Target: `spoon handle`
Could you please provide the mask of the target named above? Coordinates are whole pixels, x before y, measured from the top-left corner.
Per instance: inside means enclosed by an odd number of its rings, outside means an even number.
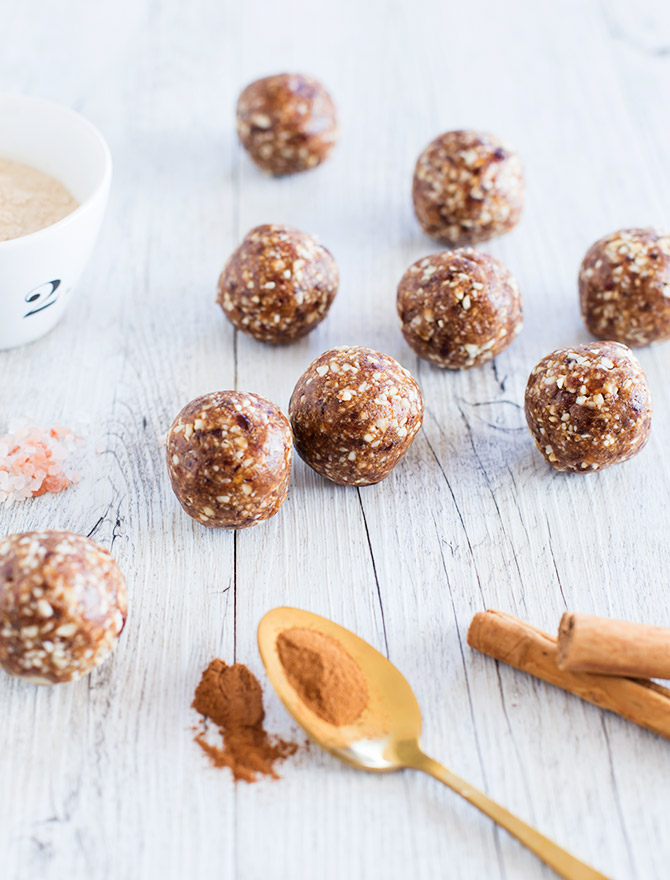
[[[407,764],[413,768],[429,774],[456,792],[517,839],[557,873],[566,880],[610,880],[605,875],[592,868],[569,853],[554,842],[498,804],[483,793],[422,752],[418,752]]]

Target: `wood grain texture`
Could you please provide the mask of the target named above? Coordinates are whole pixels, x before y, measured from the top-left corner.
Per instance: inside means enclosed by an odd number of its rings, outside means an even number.
[[[581,258],[594,239],[621,226],[669,225],[670,10],[661,0],[541,3],[528,1],[311,3],[219,0],[118,0],[114,4],[7,2],[3,5],[0,81],[5,89],[39,94],[71,105],[91,118],[108,138],[115,164],[111,202],[101,239],[69,313],[52,335],[25,349],[0,353],[0,425],[29,412],[39,422],[85,423],[93,453],[83,481],[73,491],[0,510],[1,532],[56,526],[92,535],[110,548],[129,577],[132,606],[128,628],[113,659],[80,683],[43,690],[3,677],[0,681],[0,874],[9,878],[309,878],[549,878],[536,859],[447,791],[415,774],[372,776],[341,766],[312,748],[283,766],[283,781],[234,786],[224,772],[212,770],[192,740],[190,700],[201,670],[213,656],[241,660],[261,675],[254,630],[264,611],[277,604],[293,604],[334,618],[384,650],[412,682],[423,709],[425,749],[513,811],[615,878],[665,878],[670,851],[665,825],[670,755],[663,740],[473,652],[464,641],[473,612],[496,606],[554,631],[565,608],[670,626],[665,569],[670,518],[668,345],[639,351],[656,403],[648,449],[626,465],[582,479],[550,472],[531,442],[520,407],[528,371],[549,350],[588,339],[578,312],[576,277]],[[294,382],[313,357],[337,344],[367,344],[395,356],[416,375],[428,407],[424,427],[402,465],[383,484],[358,490],[329,485],[297,460],[287,505],[269,524],[235,534],[211,532],[188,520],[169,491],[161,440],[178,409],[199,393],[233,387],[266,395],[286,409]],[[395,286],[410,262],[437,249],[414,222],[409,194],[413,164],[424,144],[441,131],[461,126],[491,130],[518,147],[527,168],[528,202],[520,227],[487,247],[517,275],[525,300],[525,332],[491,366],[454,375],[417,361],[402,340],[395,313]],[[329,317],[309,338],[286,350],[266,347],[234,332],[214,304],[216,280],[227,256],[250,227],[263,222],[286,222],[318,235],[339,261],[342,285]],[[253,78],[287,69],[314,73],[332,90],[341,115],[341,141],[329,162],[313,173],[275,181],[260,175],[235,143],[234,106],[238,91]],[[269,730],[298,736],[275,697],[266,690]]]

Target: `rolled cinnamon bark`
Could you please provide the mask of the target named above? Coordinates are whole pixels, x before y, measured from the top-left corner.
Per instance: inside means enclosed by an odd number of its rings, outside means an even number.
[[[613,712],[666,738],[670,738],[670,690],[645,679],[637,680],[596,674],[578,673],[560,670],[557,664],[557,639],[520,619],[500,611],[489,610],[475,615],[469,629],[467,639],[471,647],[525,672],[572,693],[593,704]]]
[[[559,626],[557,663],[560,669],[576,672],[602,673],[607,675],[637,677],[670,678],[670,629],[655,626],[568,612],[563,615]]]

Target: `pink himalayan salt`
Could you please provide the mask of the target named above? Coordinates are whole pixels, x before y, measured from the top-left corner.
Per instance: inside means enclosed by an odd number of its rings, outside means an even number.
[[[85,444],[84,440],[65,427],[55,426],[49,429],[37,426],[24,426],[0,438],[0,502],[10,503],[41,495],[47,492],[57,493],[67,488],[81,478],[73,466],[72,460],[77,449]]]

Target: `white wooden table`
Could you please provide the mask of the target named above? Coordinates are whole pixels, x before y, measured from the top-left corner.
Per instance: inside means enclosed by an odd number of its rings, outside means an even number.
[[[80,683],[46,689],[0,677],[0,875],[9,880],[79,878],[297,878],[542,878],[553,876],[520,846],[444,788],[417,775],[370,776],[346,767],[313,748],[282,765],[282,781],[233,785],[226,771],[212,769],[192,739],[192,694],[202,669],[214,656],[241,661],[263,675],[254,637],[258,620],[271,606],[292,604],[322,613],[354,629],[390,656],[413,684],[424,712],[426,749],[524,818],[616,878],[667,878],[670,744],[572,697],[470,651],[464,638],[472,613],[490,606],[510,611],[552,631],[565,608],[669,625],[669,344],[638,352],[655,395],[654,428],[646,451],[626,465],[584,478],[553,474],[534,449],[520,407],[528,371],[550,349],[588,340],[577,307],[576,274],[591,241],[621,226],[670,224],[670,12],[666,2],[439,2],[262,2],[258,0],[124,0],[103,4],[75,1],[3,0],[1,87],[54,98],[84,112],[108,137],[115,163],[113,193],[100,242],[65,321],[43,342],[0,354],[0,430],[11,418],[31,413],[37,423],[85,424],[94,457],[79,487],[0,510],[1,532],[56,526],[93,536],[111,549],[128,576],[132,603],[128,628],[113,659]],[[270,523],[237,534],[205,530],[183,514],[168,486],[161,441],[177,410],[199,393],[234,387],[261,393],[286,408],[295,380],[322,350],[343,343],[366,344],[397,357],[420,380],[426,401],[425,425],[406,459],[386,482],[359,491],[328,484],[296,459],[288,503]],[[417,228],[409,196],[414,159],[433,135],[458,126],[492,130],[518,147],[526,164],[529,200],[519,228],[487,247],[514,271],[525,297],[525,330],[509,350],[483,369],[454,374],[418,362],[401,338],[395,314],[395,287],[408,264],[438,248]],[[339,261],[342,286],[329,317],[308,340],[279,351],[235,333],[214,303],[217,273],[246,230],[261,222],[286,222],[320,236]],[[311,72],[326,82],[339,107],[342,140],[328,163],[315,172],[280,180],[263,177],[240,150],[233,127],[238,90],[258,76],[287,69]],[[269,731],[299,735],[265,681]]]

